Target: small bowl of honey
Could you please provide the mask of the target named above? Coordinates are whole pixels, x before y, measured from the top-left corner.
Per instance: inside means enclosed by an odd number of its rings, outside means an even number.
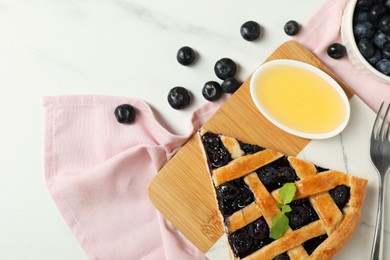
[[[323,139],[330,138],[340,133],[346,126],[349,120],[350,114],[350,108],[348,99],[345,93],[341,87],[333,78],[323,71],[318,68],[303,62],[292,60],[280,59],[267,62],[260,66],[253,74],[250,83],[250,94],[258,110],[272,123],[281,129],[291,134],[301,137],[311,139]]]

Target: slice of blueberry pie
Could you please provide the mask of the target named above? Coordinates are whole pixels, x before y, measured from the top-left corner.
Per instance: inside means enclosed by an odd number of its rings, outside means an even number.
[[[210,132],[203,129],[198,132],[214,188],[219,211],[223,220],[230,250],[231,258],[237,259],[330,259],[351,237],[359,222],[361,208],[363,203],[367,181],[363,179],[336,171],[323,168],[291,156],[285,156],[279,152],[251,144],[243,143],[235,138]],[[290,200],[287,205],[284,196],[284,186],[291,183],[295,188]],[[286,227],[278,238],[270,234],[279,227],[283,226],[283,221]],[[280,220],[283,214],[286,221]]]

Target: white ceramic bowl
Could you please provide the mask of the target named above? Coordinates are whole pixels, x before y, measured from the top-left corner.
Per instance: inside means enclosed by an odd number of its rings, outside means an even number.
[[[373,67],[363,56],[360,52],[357,46],[354,35],[353,30],[353,18],[356,4],[358,0],[349,0],[344,12],[342,19],[341,28],[341,35],[342,43],[346,48],[348,57],[354,66],[361,71],[373,75],[382,82],[390,82],[390,77],[380,72]]]
[[[334,79],[324,72],[316,67],[313,66],[306,63],[293,60],[280,59],[267,62],[258,67],[253,74],[251,78],[250,85],[250,93],[253,101],[260,112],[272,123],[281,129],[291,134],[301,137],[311,139],[324,139],[332,137],[340,133],[346,126],[349,120],[350,114],[350,108],[349,101],[345,93],[341,87]],[[272,116],[258,98],[256,92],[259,89],[256,88],[261,88],[261,81],[262,73],[267,69],[273,66],[279,66],[281,65],[292,66],[305,69],[317,75],[327,82],[331,88],[335,90],[341,99],[343,104],[345,107],[345,113],[343,121],[336,127],[330,131],[321,133],[313,133],[305,132],[290,128],[279,121]]]

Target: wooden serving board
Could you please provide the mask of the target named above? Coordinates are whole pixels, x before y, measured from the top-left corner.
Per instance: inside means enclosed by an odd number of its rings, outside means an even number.
[[[151,182],[148,188],[148,193],[152,202],[163,215],[180,231],[203,252],[207,252],[220,237],[223,233],[222,223],[217,210],[217,206],[213,197],[212,185],[200,147],[200,141],[198,136],[194,135],[166,165],[162,168]],[[269,122],[256,108],[250,96],[249,85],[250,77],[243,84],[220,108],[203,127],[214,132],[233,136],[245,142],[258,144],[265,147],[279,151],[287,155],[297,155],[306,145],[310,140],[297,137],[284,132]],[[354,95],[320,60],[304,47],[295,41],[288,41],[275,50],[265,61],[277,59],[291,59],[305,62],[321,69],[334,78],[343,88],[350,99]]]

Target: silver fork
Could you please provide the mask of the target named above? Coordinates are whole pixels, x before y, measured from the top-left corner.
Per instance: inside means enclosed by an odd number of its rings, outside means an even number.
[[[385,180],[390,168],[390,157],[389,124],[386,119],[390,109],[390,102],[383,117],[383,119],[381,119],[382,110],[384,103],[383,101],[378,112],[373,126],[370,143],[370,153],[371,159],[373,163],[377,170],[379,177],[379,184],[378,207],[375,231],[371,254],[371,260],[377,260],[382,259],[383,255],[383,239],[384,225],[383,221],[384,209],[384,202]]]

